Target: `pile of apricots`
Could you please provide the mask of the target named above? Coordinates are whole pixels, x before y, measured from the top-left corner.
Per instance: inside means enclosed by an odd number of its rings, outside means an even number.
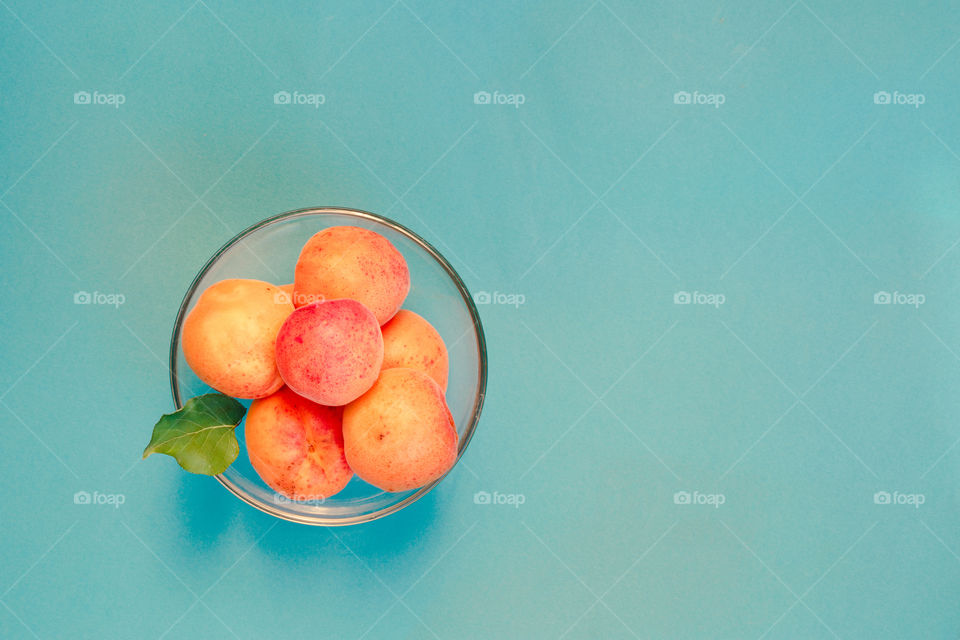
[[[355,474],[377,488],[394,493],[421,487],[444,475],[456,461],[459,437],[445,398],[449,365],[446,345],[432,325],[416,313],[401,308],[410,288],[410,273],[403,255],[384,236],[365,228],[343,226],[324,229],[310,238],[299,255],[292,284],[279,286],[259,280],[233,279],[217,282],[204,291],[183,324],[182,345],[187,364],[207,385],[231,397],[253,400],[245,418],[245,442],[251,464],[267,485],[292,500],[325,500],[342,490]]]

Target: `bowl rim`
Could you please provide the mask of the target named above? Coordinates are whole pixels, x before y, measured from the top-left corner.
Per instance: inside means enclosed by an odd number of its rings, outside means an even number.
[[[387,226],[407,237],[427,252],[442,267],[456,287],[472,319],[478,346],[478,388],[469,422],[459,440],[457,458],[451,470],[459,463],[475,432],[484,402],[487,378],[487,358],[485,338],[480,317],[471,295],[459,274],[440,252],[419,235],[396,221],[367,211],[343,207],[330,206],[301,208],[270,216],[244,229],[219,248],[206,262],[191,282],[179,307],[171,337],[169,357],[169,370],[172,395],[177,411],[183,406],[178,385],[178,367],[177,360],[181,329],[189,303],[206,274],[225,252],[255,232],[278,222],[314,215],[338,215],[370,220]],[[291,514],[253,497],[222,474],[217,474],[216,478],[227,490],[247,504],[263,512],[283,520],[315,526],[346,526],[373,521],[399,511],[426,495],[445,478],[447,474],[426,485],[400,501],[364,515],[347,517],[332,517]]]

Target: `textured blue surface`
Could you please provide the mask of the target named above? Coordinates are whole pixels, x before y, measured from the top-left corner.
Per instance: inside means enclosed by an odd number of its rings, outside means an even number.
[[[775,1],[759,3],[583,1],[454,3],[408,0],[314,6],[298,2],[1,2],[0,7],[0,288],[4,333],[0,387],[3,462],[0,466],[0,638],[434,638],[955,638],[960,632],[960,400],[960,118],[960,15],[950,3]],[[165,356],[177,305],[199,266],[234,233],[271,214],[312,205],[350,206],[391,216],[425,236],[453,262],[472,291],[514,295],[519,304],[482,304],[491,366],[486,407],[464,462],[429,496],[397,515],[359,527],[325,530],[276,521],[242,504],[209,478],[188,476],[169,459],[138,460],[154,421],[171,407]],[[73,504],[78,490],[122,497],[122,505]],[[123,295],[123,305],[85,304],[74,304],[78,292]],[[323,96],[323,104],[275,104],[279,92]],[[478,491],[488,492],[520,505],[474,503]],[[897,292],[903,304],[874,304],[877,292]],[[493,93],[491,104],[474,103],[479,91]]]

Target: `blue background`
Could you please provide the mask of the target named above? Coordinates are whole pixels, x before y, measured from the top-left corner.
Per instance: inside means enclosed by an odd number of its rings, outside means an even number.
[[[955,638],[960,632],[960,401],[960,247],[959,13],[948,3],[773,1],[760,3],[580,1],[453,3],[419,0],[327,4],[229,1],[35,3],[1,0],[0,16],[0,296],[2,300],[0,636],[120,638],[542,638]],[[156,418],[172,408],[165,357],[176,308],[198,267],[235,233],[270,214],[313,205],[344,205],[389,215],[423,235],[449,257],[473,292],[521,295],[524,304],[482,304],[490,361],[488,396],[478,431],[461,465],[430,495],[397,515],[355,528],[319,529],[276,521],[233,498],[211,478],[187,475],[171,459],[138,460]],[[123,494],[122,506],[73,504],[77,491]],[[324,95],[323,105],[274,104],[277,91]],[[524,95],[522,106],[474,103],[479,91]],[[74,103],[80,91],[124,95],[122,106]],[[124,295],[123,305],[73,304],[77,292]],[[673,303],[679,292],[723,294],[723,305]],[[877,292],[922,295],[923,304],[874,304]],[[474,503],[478,490],[513,497],[520,505]],[[923,505],[875,503],[882,491]],[[895,103],[903,95],[923,96],[922,106]],[[695,96],[691,105],[673,101],[679,90]],[[719,93],[722,106],[696,103]],[[721,506],[695,503],[719,495]]]

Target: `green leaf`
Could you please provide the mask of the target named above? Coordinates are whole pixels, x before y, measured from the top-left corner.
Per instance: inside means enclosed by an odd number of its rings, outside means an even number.
[[[143,452],[144,459],[155,452],[173,456],[182,468],[192,473],[210,475],[221,474],[235,460],[239,452],[239,446],[234,430],[243,418],[246,410],[237,400],[219,393],[210,393],[192,398],[178,411],[162,416],[155,426],[150,443]]]

